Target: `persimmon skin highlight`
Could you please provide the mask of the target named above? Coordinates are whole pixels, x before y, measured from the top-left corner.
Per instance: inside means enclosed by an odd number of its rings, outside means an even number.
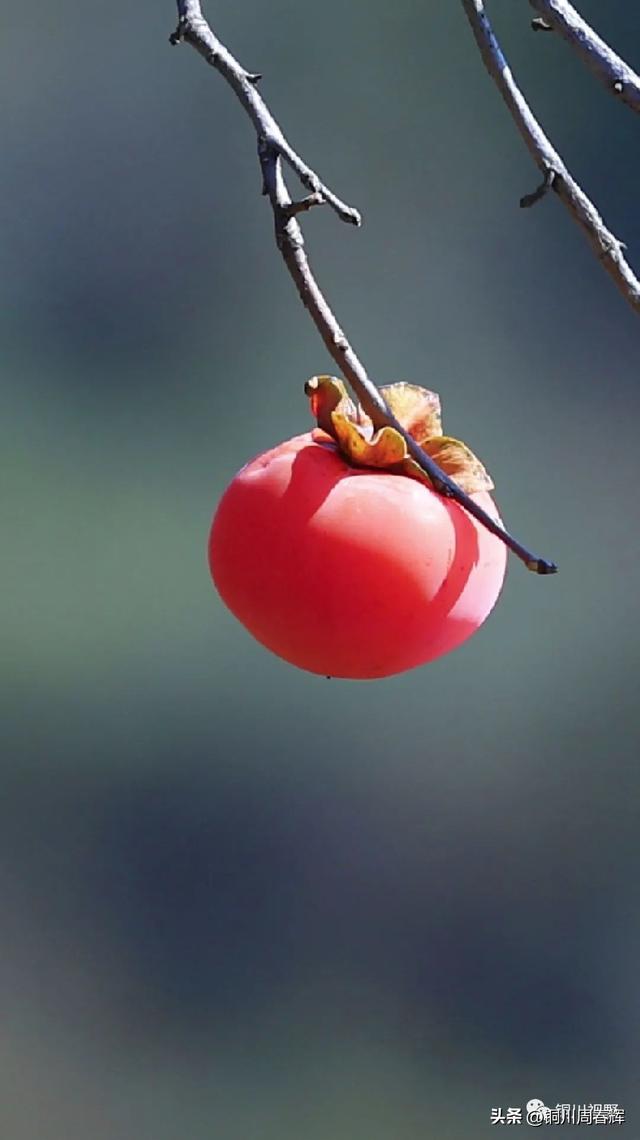
[[[372,679],[393,675],[427,663],[463,644],[484,622],[498,598],[505,576],[507,552],[504,544],[458,506],[411,477],[350,466],[327,435],[317,429],[284,442],[247,463],[229,484],[214,516],[209,543],[209,562],[214,584],[229,609],[263,646],[305,671],[341,678]],[[489,492],[478,492],[472,497],[497,520],[498,514]]]

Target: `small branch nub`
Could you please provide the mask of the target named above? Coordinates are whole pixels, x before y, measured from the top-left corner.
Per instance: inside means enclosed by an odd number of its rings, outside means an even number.
[[[181,17],[174,32],[171,33],[169,37],[169,43],[173,46],[178,46],[184,40],[185,22],[184,17]]]
[[[535,190],[523,196],[520,200],[519,204],[521,208],[531,208],[540,201],[553,186],[556,178],[556,172],[549,166],[545,172],[543,180]]]
[[[531,20],[531,27],[534,32],[552,32],[554,27],[541,17],[538,17]]]
[[[318,191],[300,200],[292,202],[282,209],[282,216],[286,221],[317,206],[325,205],[326,201],[320,192]]]

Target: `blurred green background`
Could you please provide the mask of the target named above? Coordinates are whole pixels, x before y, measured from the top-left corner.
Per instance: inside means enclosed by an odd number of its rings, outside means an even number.
[[[536,579],[513,560],[502,599],[488,624],[461,650],[421,670],[379,683],[332,682],[296,671],[259,648],[224,609],[209,582],[205,551],[211,515],[227,482],[248,457],[309,425],[303,381],[331,365],[276,254],[249,122],[224,84],[189,48],[170,49],[173,4],[31,3],[5,12],[0,84],[3,112],[2,339],[2,683],[0,1132],[4,1140],[472,1140],[489,1135],[492,1106],[592,1101],[624,1104],[631,1136],[638,1134],[638,796],[638,323],[553,195],[526,213],[517,204],[539,177],[479,59],[460,4],[329,0],[314,8],[288,0],[209,4],[219,34],[247,67],[265,72],[262,90],[295,147],[366,219],[359,232],[318,210],[303,223],[315,269],[354,344],[376,380],[412,379],[441,392],[447,429],[468,441],[492,469],[502,514],[516,534],[561,565],[558,578]],[[556,144],[640,266],[638,119],[607,96],[556,36],[532,35],[527,3],[494,0],[490,9],[516,74]],[[640,13],[628,0],[584,1],[582,11],[636,66],[640,65]]]

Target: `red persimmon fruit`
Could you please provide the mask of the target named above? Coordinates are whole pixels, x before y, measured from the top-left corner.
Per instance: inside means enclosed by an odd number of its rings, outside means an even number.
[[[400,433],[373,432],[362,413],[352,406],[340,381],[320,376],[307,384],[321,429],[289,439],[247,463],[229,484],[215,514],[209,539],[209,562],[214,584],[229,609],[260,643],[292,664],[314,673],[352,679],[381,678],[420,666],[462,645],[484,622],[499,596],[506,569],[506,547],[461,507],[436,493],[409,458]],[[486,472],[465,445],[441,435],[437,397],[408,385],[395,385],[383,390],[398,419],[491,516],[499,518],[487,486],[492,486]],[[424,397],[432,401],[425,413]]]

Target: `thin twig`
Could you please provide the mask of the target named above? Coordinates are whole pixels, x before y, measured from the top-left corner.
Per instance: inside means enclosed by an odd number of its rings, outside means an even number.
[[[590,26],[568,0],[530,0],[531,6],[540,13],[548,26],[562,35],[609,90],[633,110],[640,113],[640,77]]]
[[[411,455],[425,472],[438,492],[456,502],[506,545],[531,570],[540,574],[554,573],[557,568],[554,563],[535,555],[513,537],[436,465],[396,420],[347,339],[311,271],[305,250],[303,236],[296,214],[312,205],[318,204],[318,196],[329,204],[343,220],[360,224],[360,215],[338,199],[291,148],[256,87],[255,77],[246,71],[216,37],[202,14],[200,0],[177,0],[179,23],[171,43],[188,42],[227,80],[251,118],[258,136],[258,150],[264,188],[273,209],[276,241],[302,301],[314,322],[327,349],[376,429],[391,425],[401,434]],[[283,161],[287,163],[310,192],[313,202],[293,203],[286,185],[282,168]]]
[[[259,137],[291,167],[310,194],[319,194],[334,210],[343,221],[359,226],[361,219],[359,212],[343,202],[320,180],[318,176],[301,158],[289,144],[255,87],[261,76],[245,70],[218,39],[203,16],[199,0],[178,0],[179,25],[169,40],[176,45],[182,40],[189,42],[206,60],[220,72],[230,85],[250,117]]]
[[[613,279],[624,297],[635,310],[640,312],[640,283],[623,255],[624,244],[606,227],[597,209],[572,176],[535,117],[516,83],[486,14],[482,0],[461,0],[486,67],[501,93],[506,104],[523,139],[545,179],[553,178],[552,188],[585,233],[596,255]]]

